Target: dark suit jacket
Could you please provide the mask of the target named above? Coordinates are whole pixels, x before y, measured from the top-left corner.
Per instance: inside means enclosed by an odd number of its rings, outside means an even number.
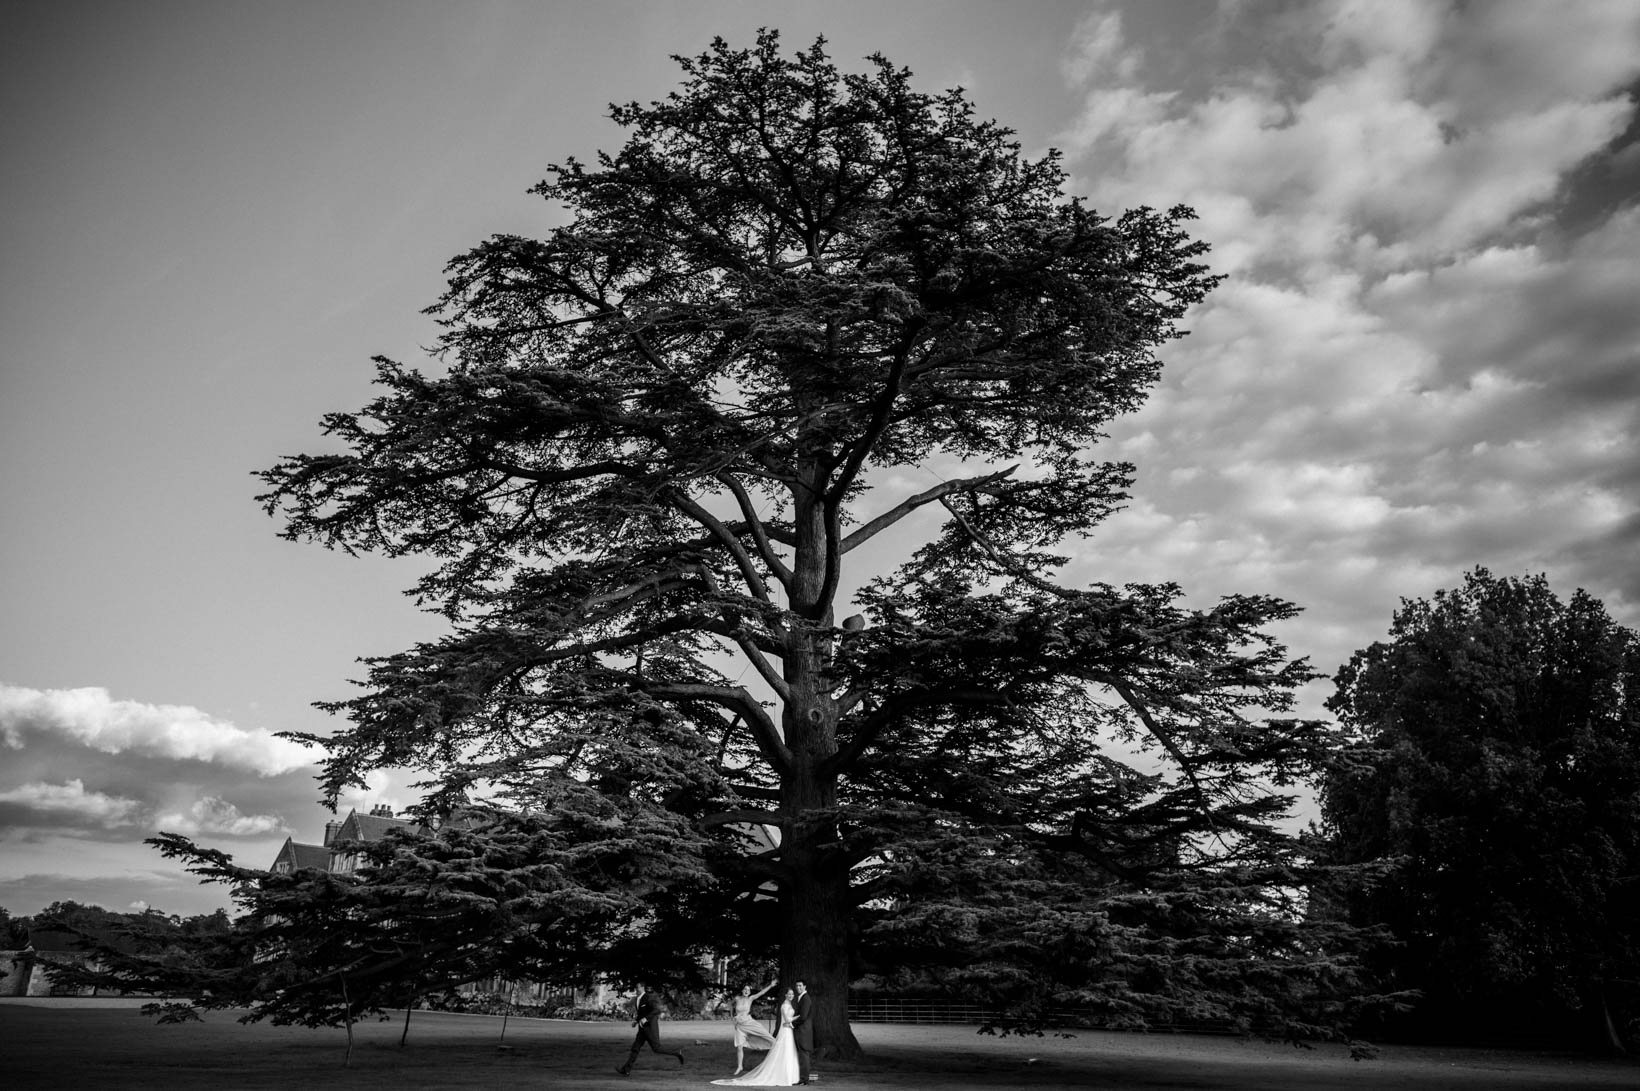
[[[813,1051],[813,1030],[811,1020],[812,996],[806,993],[794,1000],[794,1015],[792,1026],[796,1046],[799,1050]]]
[[[635,1022],[643,1022],[640,1031],[647,1039],[658,1041],[659,1033],[659,1024],[663,1006],[660,996],[652,991],[647,991],[638,998]]]

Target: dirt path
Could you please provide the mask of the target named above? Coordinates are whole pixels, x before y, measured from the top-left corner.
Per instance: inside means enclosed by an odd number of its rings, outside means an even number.
[[[625,1057],[631,1031],[622,1024],[510,1020],[502,1041],[500,1018],[414,1013],[407,1048],[399,1049],[400,1019],[357,1026],[351,1067],[343,1068],[344,1031],[239,1024],[227,1013],[209,1013],[204,1022],[158,1027],[131,1007],[74,1007],[0,1003],[0,1086],[17,1091],[50,1088],[102,1088],[153,1091],[284,1088],[367,1089],[539,1088],[707,1091],[710,1080],[733,1071],[725,1023],[670,1022],[664,1031],[668,1045],[685,1049],[687,1066],[645,1053],[629,1079],[612,1071]],[[1388,1047],[1376,1061],[1351,1062],[1342,1047],[1324,1046],[1312,1051],[1242,1039],[1087,1032],[1073,1038],[997,1039],[977,1036],[971,1028],[862,1025],[855,1030],[871,1057],[868,1062],[819,1064],[820,1088],[850,1091],[929,1088],[1000,1091],[1114,1088],[1159,1091],[1266,1091],[1270,1089],[1407,1089],[1608,1089],[1640,1089],[1640,1063],[1536,1052]]]

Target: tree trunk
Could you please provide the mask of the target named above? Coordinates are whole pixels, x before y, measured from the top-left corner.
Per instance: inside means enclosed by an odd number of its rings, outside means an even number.
[[[836,804],[836,779],[816,775],[817,756],[803,744],[793,747],[798,766],[783,784],[782,809],[788,819],[785,860],[793,876],[782,892],[783,940],[781,947],[781,977],[788,984],[802,979],[812,995],[812,1020],[816,1051],[852,1059],[862,1052],[849,1024],[847,1010],[852,941],[852,897],[847,866],[839,856],[835,821],[830,817]],[[788,719],[789,737],[799,737],[810,743],[818,736],[830,743],[834,735],[829,731],[792,729]],[[827,700],[809,705],[810,709],[830,705]],[[821,750],[825,754],[835,749],[834,744]]]
[[[847,875],[838,876],[803,872],[784,897],[785,935],[781,953],[781,978],[783,982],[804,981],[812,998],[811,1016],[817,1055],[857,1058],[862,1051],[848,1020],[848,989],[850,981],[850,901]]]
[[[819,499],[824,493],[825,475],[812,464],[805,469],[809,487],[794,492],[794,553],[791,604],[794,615],[819,627],[818,631],[794,625],[785,649],[783,675],[790,690],[783,710],[782,729],[793,763],[782,780],[781,810],[787,821],[783,857],[793,876],[782,892],[781,977],[786,984],[803,980],[812,996],[811,1014],[816,1053],[851,1058],[862,1052],[848,1022],[852,913],[848,868],[839,861],[834,812],[837,795],[836,776],[820,773],[821,762],[835,754],[837,713],[829,670],[833,587],[827,582],[828,560],[836,542],[828,540],[825,512]]]

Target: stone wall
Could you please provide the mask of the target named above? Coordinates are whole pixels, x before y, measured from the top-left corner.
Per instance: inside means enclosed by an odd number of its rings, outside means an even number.
[[[0,977],[0,996],[13,997],[36,995],[29,990],[35,976],[44,976],[33,973],[38,957],[30,950],[0,950],[0,971],[6,976]]]

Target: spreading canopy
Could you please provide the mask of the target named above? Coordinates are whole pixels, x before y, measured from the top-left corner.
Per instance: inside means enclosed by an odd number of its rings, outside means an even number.
[[[1205,950],[1142,954],[1130,941],[1147,913],[1199,920],[1213,953],[1327,977],[1337,966],[1282,928],[1300,916],[1282,902],[1304,883],[1294,844],[1275,827],[1288,801],[1271,790],[1306,774],[1328,739],[1317,723],[1270,718],[1310,674],[1262,631],[1293,608],[1272,598],[1235,596],[1206,611],[1185,609],[1176,586],[1063,588],[1050,580],[1062,553],[1123,501],[1134,470],[1095,457],[1109,421],[1137,407],[1159,372],[1156,352],[1213,284],[1182,208],[1102,215],[1066,195],[1057,154],[1027,159],[1004,127],[978,119],[962,91],[929,96],[880,56],[865,74],[839,73],[820,43],[787,57],[769,31],[749,51],[714,42],[665,101],[612,108],[629,137],[618,153],[558,166],[536,190],[565,221],[544,239],[498,235],[450,263],[438,368],[425,372],[378,359],[379,399],[324,420],[343,452],[290,457],[263,474],[290,538],[437,561],[415,592],[451,622],[447,637],[372,661],[362,696],[333,705],[350,723],[326,739],[325,785],[332,795],[376,767],[409,766],[432,774],[429,802],[480,791],[526,808],[542,793],[598,791],[684,822],[668,851],[713,881],[692,930],[724,946],[778,944],[784,971],[817,986],[820,1037],[849,1050],[845,988],[868,968],[892,979],[908,922],[926,920],[953,937],[916,955],[915,975],[951,986],[938,965],[971,958],[959,941],[1040,907],[1080,970],[1053,978],[1049,1000],[1103,1005],[1134,1021],[1184,1005],[1216,1017],[1269,1020],[1241,982],[1170,990],[1183,966],[1204,966]],[[1018,1006],[1045,1001],[1008,958],[970,986]],[[1102,942],[1071,943],[1099,923],[1103,898],[1151,890]],[[948,904],[972,930],[926,916]]]

